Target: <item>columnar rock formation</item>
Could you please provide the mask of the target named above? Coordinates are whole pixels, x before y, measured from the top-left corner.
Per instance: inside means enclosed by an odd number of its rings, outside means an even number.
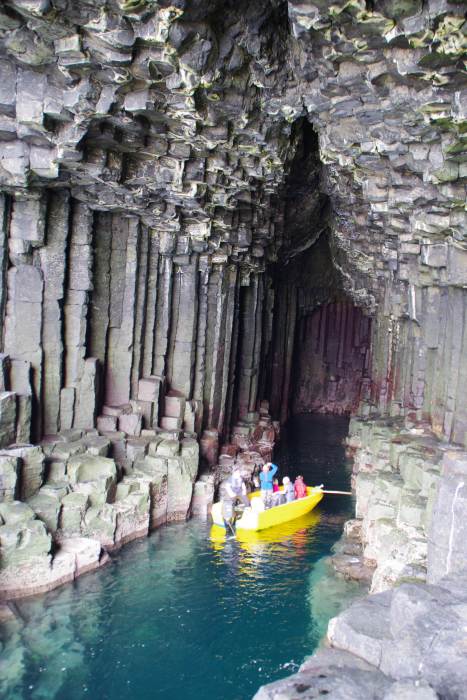
[[[194,510],[205,511],[213,489],[212,467],[229,468],[236,457],[246,465],[269,457],[277,425],[295,410],[356,411],[363,420],[396,418],[399,432],[422,426],[431,442],[444,441],[467,447],[467,410],[464,395],[467,373],[465,202],[465,127],[464,18],[462,5],[447,0],[353,1],[213,0],[6,0],[0,9],[0,233],[1,390],[0,399],[0,549],[3,590],[14,596],[18,568],[36,557],[31,591],[69,578],[104,559],[101,547],[111,548],[167,520],[188,516],[201,452],[201,476],[195,490]],[[429,530],[424,510],[439,482],[432,475],[411,475],[393,454],[378,463],[378,488],[386,488],[391,531]],[[364,495],[361,513],[367,559],[384,526],[366,524],[372,497]],[[441,513],[461,504],[461,483],[446,488]],[[405,565],[427,562],[403,557],[403,564],[380,570],[379,580],[393,583]],[[461,566],[448,543],[447,571]],[[356,428],[359,450],[370,434]],[[25,532],[32,551],[18,550]]]

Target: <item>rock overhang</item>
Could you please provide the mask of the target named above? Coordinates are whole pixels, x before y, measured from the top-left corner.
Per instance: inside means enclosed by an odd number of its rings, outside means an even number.
[[[293,156],[291,125],[302,116],[309,120],[318,134],[323,173],[321,185],[330,196],[332,207],[332,241],[336,266],[341,270],[349,293],[373,311],[394,276],[403,283],[427,279],[426,252],[420,263],[420,246],[443,243],[455,258],[465,223],[461,205],[465,198],[464,147],[463,14],[461,4],[433,3],[425,11],[419,3],[346,3],[270,2],[265,0],[257,3],[172,3],[6,3],[2,12],[5,133],[2,183],[7,192],[28,191],[33,197],[43,188],[65,186],[92,208],[140,218],[175,248],[178,238],[186,239],[188,250],[223,256],[252,270],[262,270],[266,260],[275,258],[281,246],[281,204],[285,176]],[[443,268],[427,267],[438,270],[443,285]]]

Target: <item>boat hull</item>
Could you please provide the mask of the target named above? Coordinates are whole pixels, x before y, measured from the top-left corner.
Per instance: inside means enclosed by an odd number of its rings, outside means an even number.
[[[257,512],[250,508],[246,509],[243,514],[236,522],[235,527],[237,531],[243,530],[254,531],[258,531],[270,528],[300,517],[310,512],[323,499],[323,493],[321,489],[317,487],[307,487],[308,496],[263,511]],[[212,514],[213,522],[221,527],[225,527],[222,515],[222,505],[220,501],[212,506]],[[256,496],[259,496],[259,492],[255,492],[249,495],[250,499]]]

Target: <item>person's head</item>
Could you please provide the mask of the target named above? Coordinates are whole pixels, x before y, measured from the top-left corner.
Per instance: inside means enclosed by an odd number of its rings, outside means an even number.
[[[296,478],[297,481],[303,481],[303,477],[302,475],[298,475]]]
[[[269,463],[265,463],[262,468],[263,473],[264,472],[268,472],[270,468],[270,464]]]
[[[279,481],[276,477],[273,481],[273,483],[277,485],[279,484]]]
[[[284,476],[282,482],[284,486],[287,486],[290,482],[290,478],[288,476]]]

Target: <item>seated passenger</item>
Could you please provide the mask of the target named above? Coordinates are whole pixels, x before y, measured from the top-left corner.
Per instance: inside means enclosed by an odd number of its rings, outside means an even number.
[[[294,486],[289,477],[285,476],[282,481],[283,485],[282,499],[282,503],[287,503],[291,502],[295,500]]]
[[[300,476],[297,476],[294,484],[294,488],[295,498],[297,499],[302,498],[307,496],[307,488],[305,483],[303,479],[303,476],[299,475]]]
[[[273,482],[273,484],[272,505],[275,506],[279,505],[283,503],[283,494],[280,490],[279,481],[276,477]]]

